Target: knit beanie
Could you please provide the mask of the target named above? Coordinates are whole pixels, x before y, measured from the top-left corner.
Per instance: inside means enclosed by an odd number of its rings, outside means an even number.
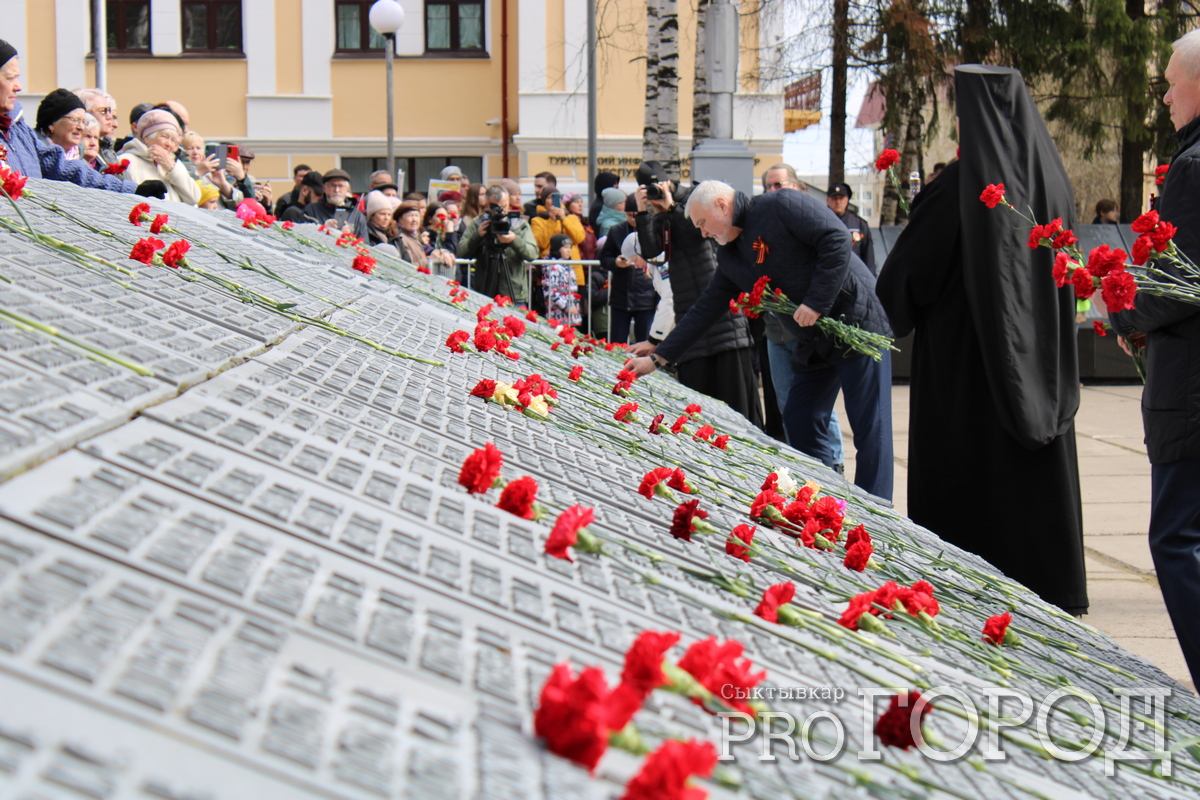
[[[201,194],[196,206],[200,206],[209,201],[221,197],[218,189],[213,185],[206,182],[200,182],[199,185]]]
[[[5,40],[0,39],[0,67],[4,66],[10,60],[18,55],[16,48]]]
[[[612,208],[620,209],[624,205],[626,198],[626,194],[618,188],[614,187],[605,188],[601,193],[602,201],[605,206]]]
[[[573,244],[569,236],[562,234],[554,234],[550,240],[548,258],[561,258],[560,254],[561,248],[565,245],[569,245]]]
[[[36,120],[36,129],[43,132],[48,130],[50,126],[77,109],[85,109],[84,104],[74,93],[62,88],[58,88],[45,96],[38,108]]]
[[[384,211],[392,212],[401,204],[399,198],[393,197],[386,195],[379,191],[372,191],[367,194],[365,206],[368,220],[377,212]]]
[[[138,139],[144,142],[155,133],[168,128],[173,129],[178,136],[181,132],[177,120],[171,112],[161,109],[152,109],[141,116],[136,125],[135,131]]]

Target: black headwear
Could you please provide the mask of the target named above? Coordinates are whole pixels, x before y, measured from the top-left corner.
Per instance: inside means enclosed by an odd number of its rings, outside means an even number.
[[[14,47],[7,41],[0,39],[0,67],[4,66],[10,60],[18,55],[16,48]]]
[[[647,185],[661,182],[671,179],[664,167],[659,161],[646,161],[639,165],[636,171],[635,178],[639,185]]]
[[[36,130],[46,132],[50,126],[76,109],[85,109],[84,103],[72,92],[62,88],[57,88],[45,96],[39,105],[36,118]]]
[[[604,189],[617,186],[620,181],[619,176],[613,173],[607,172],[598,172],[594,179],[593,186],[596,197],[599,197]]]
[[[1029,249],[1028,232],[1007,208],[988,209],[978,198],[986,185],[1004,183],[1007,201],[1042,224],[1061,217],[1065,229],[1075,224],[1072,188],[1053,141],[1018,71],[1001,67],[966,64],[955,69],[957,105],[960,127],[960,204],[965,286],[981,347],[981,355],[1002,427],[1025,447],[1033,450],[1068,431],[1079,403],[1079,387],[1074,298],[1071,288],[1057,288],[1051,275],[1054,254],[1047,248]]]

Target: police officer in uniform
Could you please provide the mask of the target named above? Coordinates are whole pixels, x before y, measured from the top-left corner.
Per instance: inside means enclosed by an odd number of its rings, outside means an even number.
[[[852,250],[866,264],[873,274],[877,272],[873,251],[869,224],[854,212],[848,210],[849,202],[853,195],[849,186],[843,182],[831,185],[827,192],[827,205],[849,230],[853,241]]]

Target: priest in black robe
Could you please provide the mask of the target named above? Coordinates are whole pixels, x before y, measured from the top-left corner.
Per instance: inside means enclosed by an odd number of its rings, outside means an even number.
[[[1083,549],[1081,500],[1074,428],[1079,392],[1074,295],[1070,287],[1057,288],[1052,277],[1053,251],[1027,247],[1029,230],[1009,208],[988,209],[979,198],[986,185],[1003,183],[1009,203],[1043,223],[1059,217],[1068,229],[1074,222],[1073,193],[1059,155],[1018,71],[1007,68],[966,64],[955,70],[961,155],[916,197],[909,220],[879,274],[876,290],[898,338],[915,330],[911,368],[908,497],[910,518],[948,541],[987,560],[1004,573],[1074,616],[1088,608]]]

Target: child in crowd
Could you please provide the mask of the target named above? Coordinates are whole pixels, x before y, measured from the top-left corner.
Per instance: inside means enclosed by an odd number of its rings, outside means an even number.
[[[575,272],[571,265],[564,263],[549,263],[542,266],[542,283],[546,304],[546,316],[552,320],[558,320],[568,325],[575,326],[582,324],[578,288]],[[556,234],[551,237],[548,259],[570,260],[573,243],[570,237],[564,234]]]

